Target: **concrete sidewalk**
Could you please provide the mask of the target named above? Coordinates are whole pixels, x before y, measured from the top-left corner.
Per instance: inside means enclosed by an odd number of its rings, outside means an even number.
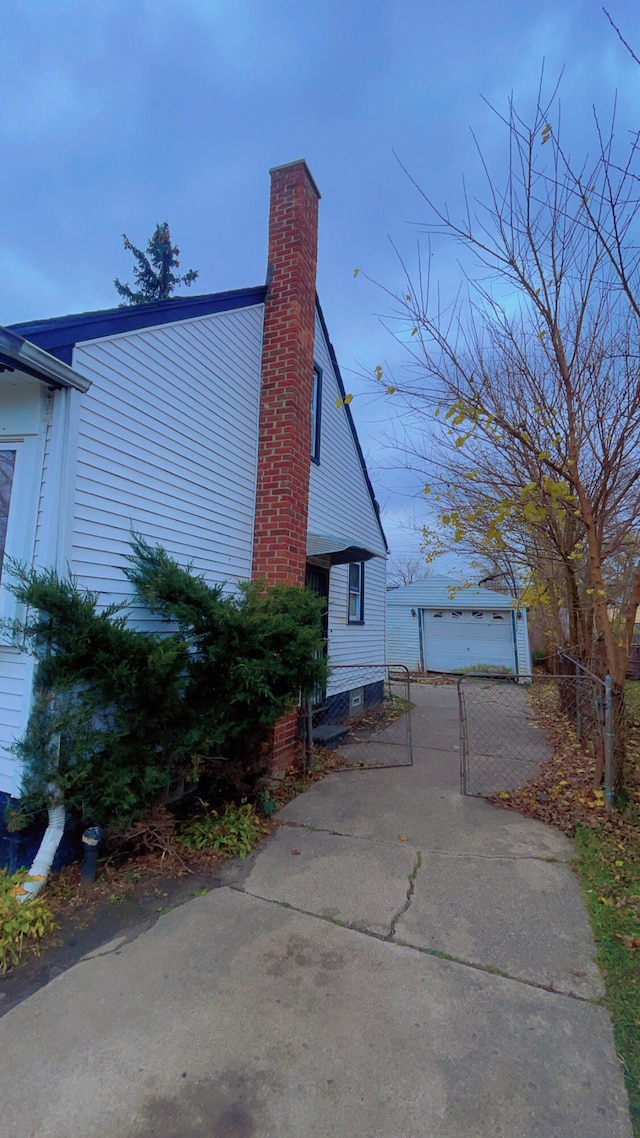
[[[573,851],[565,837],[538,823],[458,795],[456,688],[441,686],[414,689],[415,767],[333,774],[283,809],[275,836],[226,886],[173,911],[131,943],[106,946],[50,983],[1,1019],[0,1135],[29,1138],[303,1138],[631,1138],[628,1108],[608,1015],[599,1004],[603,985],[592,959],[594,948],[576,878],[567,862]]]

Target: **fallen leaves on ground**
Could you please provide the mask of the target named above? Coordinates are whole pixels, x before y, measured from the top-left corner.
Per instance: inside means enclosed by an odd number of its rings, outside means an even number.
[[[532,685],[529,698],[538,726],[544,730],[551,746],[552,756],[541,767],[538,775],[513,792],[502,790],[489,797],[489,801],[555,826],[567,834],[572,834],[577,824],[601,828],[612,835],[619,833],[621,844],[626,842],[630,826],[637,840],[640,840],[640,794],[638,794],[638,822],[616,810],[609,814],[605,810],[604,792],[601,787],[595,785],[595,766],[593,749],[585,751],[577,741],[573,727],[561,710],[557,684],[540,682]],[[632,786],[637,781],[632,771],[635,740],[630,738],[627,765]]]
[[[538,775],[513,792],[501,791],[488,798],[495,804],[550,824],[572,837],[581,826],[593,832],[598,841],[599,878],[600,886],[595,892],[594,899],[598,905],[615,910],[628,910],[631,921],[640,935],[640,898],[637,893],[640,864],[640,723],[633,713],[628,718],[624,801],[608,813],[605,809],[603,790],[594,784],[595,768],[593,748],[584,749],[577,741],[573,726],[562,712],[556,684],[541,682],[533,685],[528,697],[538,724],[545,732],[551,748],[551,758],[542,765]],[[634,926],[624,943],[630,948],[637,948]],[[630,700],[640,697],[640,689],[631,691]]]

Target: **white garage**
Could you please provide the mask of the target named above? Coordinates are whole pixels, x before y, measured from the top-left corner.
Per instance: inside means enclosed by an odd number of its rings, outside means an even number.
[[[470,670],[507,672],[516,675],[528,675],[531,669],[526,613],[511,596],[477,586],[464,586],[450,578],[434,577],[410,585],[389,590],[387,596],[387,647],[389,663],[404,664],[412,670],[435,672],[458,673]]]

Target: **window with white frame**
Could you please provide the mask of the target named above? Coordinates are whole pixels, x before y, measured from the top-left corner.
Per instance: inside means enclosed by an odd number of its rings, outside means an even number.
[[[10,579],[7,571],[9,558],[30,564],[33,556],[34,542],[38,509],[38,498],[42,473],[42,437],[32,436],[19,439],[0,439],[0,621],[10,621],[18,615],[19,607],[17,600],[9,590]]]
[[[348,623],[364,623],[364,563],[360,562],[351,562],[348,567]]]
[[[9,520],[9,515],[15,471],[16,459],[16,450],[7,447],[0,450],[0,581],[2,577],[2,572]]]

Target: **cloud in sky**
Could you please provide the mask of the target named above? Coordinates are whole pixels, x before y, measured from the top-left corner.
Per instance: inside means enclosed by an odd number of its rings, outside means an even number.
[[[313,0],[303,6],[279,0],[34,0],[3,12],[3,66],[0,70],[1,212],[0,324],[116,304],[112,277],[130,275],[130,260],[120,246],[122,232],[144,245],[157,221],[168,219],[186,265],[199,268],[202,291],[239,287],[265,279],[269,167],[304,155],[322,189],[319,276],[319,292],[345,377],[357,395],[352,406],[367,454],[372,455],[378,496],[389,503],[390,534],[394,533],[393,510],[418,491],[416,480],[388,470],[384,439],[389,411],[358,379],[357,372],[384,360],[402,370],[404,357],[375,315],[389,310],[383,293],[352,273],[357,266],[393,290],[401,286],[401,271],[388,234],[414,267],[414,250],[427,209],[392,155],[396,151],[417,181],[437,200],[460,208],[462,171],[473,194],[480,187],[471,126],[492,165],[499,170],[505,154],[505,133],[480,96],[502,110],[511,91],[525,107],[534,97],[543,58],[551,80],[565,67],[562,89],[563,119],[575,154],[592,147],[591,109],[594,102],[608,112],[617,87],[621,129],[636,124],[639,72],[609,26],[597,0],[541,0],[533,7],[500,0],[453,0],[446,5],[420,0]],[[460,280],[456,249],[435,243],[433,273],[449,290]],[[611,0],[611,14],[632,41],[637,27],[630,6]]]

